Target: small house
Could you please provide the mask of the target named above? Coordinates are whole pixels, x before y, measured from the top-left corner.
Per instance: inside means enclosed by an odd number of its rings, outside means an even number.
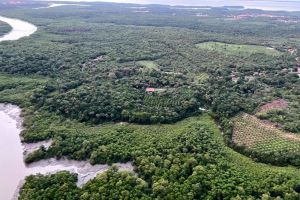
[[[156,91],[155,88],[146,88],[146,92],[152,93]]]

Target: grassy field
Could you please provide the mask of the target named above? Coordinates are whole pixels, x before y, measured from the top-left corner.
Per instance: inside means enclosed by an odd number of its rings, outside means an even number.
[[[147,68],[150,69],[156,69],[154,70],[158,69],[158,64],[152,61],[149,61],[145,60],[143,61],[138,61],[137,64]]]
[[[283,153],[286,157],[285,159],[289,157],[300,156],[300,136],[290,133],[282,131],[270,125],[264,123],[260,120],[253,116],[247,114],[243,114],[238,116],[233,119],[234,125],[233,135],[232,140],[234,144],[240,146],[245,146],[246,150],[250,151],[259,156],[262,155],[275,155],[272,159],[276,160],[280,160]]]
[[[215,51],[227,54],[234,55],[244,55],[255,54],[257,53],[270,55],[275,56],[277,56],[281,54],[282,53],[274,49],[263,46],[255,45],[246,45],[230,44],[218,42],[205,42],[195,45],[199,48],[204,50]]]

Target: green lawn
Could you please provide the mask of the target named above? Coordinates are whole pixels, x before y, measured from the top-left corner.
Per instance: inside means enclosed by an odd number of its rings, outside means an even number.
[[[230,44],[218,42],[206,42],[195,45],[199,48],[205,50],[221,52],[226,54],[235,55],[242,55],[242,56],[246,55],[259,53],[264,54],[275,56],[277,56],[281,54],[282,53],[274,49],[268,47],[256,45],[248,45]]]

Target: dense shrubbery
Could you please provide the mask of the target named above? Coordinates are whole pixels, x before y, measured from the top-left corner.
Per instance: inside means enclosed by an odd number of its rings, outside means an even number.
[[[295,56],[283,52],[275,56],[262,53],[225,54],[209,49],[199,49],[196,44],[207,41],[218,41],[239,44],[255,44],[272,46],[284,52],[290,45],[298,49],[300,44],[287,36],[300,37],[298,24],[273,23],[273,18],[260,18],[240,20],[224,20],[228,15],[237,14],[244,11],[231,11],[224,9],[200,10],[205,14],[209,14],[208,18],[196,17],[196,11],[171,9],[164,6],[149,6],[150,13],[133,13],[131,8],[113,4],[102,4],[98,6],[15,11],[15,15],[31,21],[39,26],[39,32],[30,37],[14,42],[2,43],[0,47],[0,72],[24,75],[20,82],[10,76],[1,76],[0,85],[0,102],[16,102],[25,107],[25,122],[24,141],[31,142],[53,138],[55,143],[47,150],[42,148],[29,156],[25,161],[30,162],[50,157],[67,157],[71,159],[82,160],[88,159],[92,164],[134,161],[137,175],[112,170],[99,176],[80,189],[75,186],[76,176],[65,172],[48,176],[29,176],[23,188],[20,199],[120,199],[237,199],[299,199],[299,171],[291,168],[275,168],[251,162],[240,155],[234,153],[223,144],[220,134],[212,120],[206,116],[199,118],[190,118],[173,125],[153,125],[149,126],[105,124],[93,127],[81,124],[77,121],[93,124],[115,121],[126,121],[146,124],[155,123],[171,123],[199,112],[199,107],[209,109],[209,113],[217,119],[224,130],[227,142],[230,143],[232,126],[229,118],[242,111],[253,113],[256,108],[264,103],[277,98],[283,98],[290,102],[289,110],[282,114],[266,117],[276,122],[280,118],[286,129],[298,132],[297,126],[299,113],[299,78],[288,71],[295,66]],[[144,90],[149,87],[157,88],[155,93],[149,93]],[[36,79],[28,76],[30,74],[42,75]],[[4,14],[10,14],[10,10],[3,10]],[[274,30],[270,36],[270,29]],[[250,11],[256,13],[261,11]]]
[[[272,18],[257,18],[251,23],[247,20],[220,20],[220,15],[227,19],[232,15],[238,15],[241,11],[230,11],[226,9],[203,11],[209,15],[208,20],[196,17],[193,10],[174,10],[167,7],[151,6],[149,14],[132,13],[132,9],[109,4],[102,4],[93,8],[85,7],[80,8],[50,9],[36,10],[34,15],[40,16],[38,20],[32,17],[33,22],[37,21],[40,27],[40,33],[28,38],[17,45],[13,42],[4,44],[0,48],[0,70],[11,73],[28,74],[34,73],[48,76],[54,79],[44,88],[37,90],[32,97],[32,101],[37,108],[41,108],[86,122],[97,123],[105,121],[125,121],[143,123],[168,123],[177,121],[194,113],[205,104],[215,112],[217,117],[230,117],[241,111],[252,112],[257,106],[279,94],[291,98],[292,103],[296,101],[297,90],[292,89],[299,85],[299,80],[296,76],[290,74],[289,70],[295,66],[295,57],[284,52],[288,46],[299,47],[297,43],[285,40],[285,35],[292,34],[297,35],[298,25],[283,30],[281,24],[274,23]],[[275,47],[284,53],[264,54],[264,47],[259,46],[257,52],[254,46],[241,46],[237,48],[245,48],[242,54],[224,54],[218,50],[198,48],[196,44],[206,41],[221,41],[229,43],[246,44],[262,44]],[[298,107],[293,107],[289,111],[289,120],[284,121],[286,129],[297,132],[297,117]],[[150,95],[145,92],[146,87],[153,87],[167,91]],[[198,85],[198,76],[205,73],[210,77],[208,82]],[[156,67],[152,69],[138,64],[141,60],[154,62]],[[268,33],[271,25],[274,31],[271,37]],[[231,80],[233,75],[239,80],[235,83]],[[181,17],[169,15],[177,12]],[[266,48],[266,52],[277,52]],[[261,12],[252,11],[254,15]],[[25,17],[21,11],[18,15]],[[283,37],[279,42],[277,36]],[[30,18],[26,13],[25,18]]]
[[[259,115],[257,116],[261,119],[267,120],[266,119],[280,124],[284,124],[284,126],[282,128],[290,132],[300,133],[300,116],[298,112],[300,107],[300,98],[297,104],[295,101],[294,107],[295,108],[291,107],[287,109],[281,110],[271,110],[261,115]]]
[[[19,199],[50,199],[75,199],[79,199],[79,190],[76,185],[77,177],[75,174],[70,174],[66,172],[59,172],[59,173],[45,177],[41,175],[34,176],[30,176],[26,178],[26,182],[22,189]]]
[[[3,36],[3,35],[8,33],[11,29],[11,27],[7,24],[0,21],[0,37]]]
[[[71,130],[67,133],[56,134],[54,145],[45,153],[54,156],[67,156],[73,159],[81,159],[89,158],[92,163],[109,163],[132,160],[136,168],[137,176],[127,172],[118,172],[114,169],[98,176],[93,180],[87,183],[82,189],[74,188],[75,180],[71,175],[63,174],[41,177],[29,177],[21,192],[21,199],[28,197],[32,199],[45,198],[53,195],[51,199],[59,199],[55,197],[63,191],[65,199],[127,199],[233,199],[245,199],[250,198],[254,199],[265,198],[273,199],[277,198],[288,199],[296,199],[300,197],[295,190],[299,183],[299,173],[287,168],[283,171],[281,169],[254,163],[244,159],[238,154],[231,155],[233,152],[225,147],[218,129],[210,117],[206,115],[198,118],[191,118],[173,125],[162,125],[142,126],[134,125],[104,126],[100,129],[94,128]],[[66,196],[73,192],[74,196]]]
[[[187,77],[183,76],[174,80],[171,75],[164,75],[160,72],[150,72],[150,76],[136,71],[139,69],[129,68],[121,70],[109,70],[98,74],[98,78],[91,78],[86,82],[80,81],[72,83],[66,83],[60,90],[53,87],[58,92],[54,92],[48,86],[39,91],[35,92],[32,97],[32,102],[36,105],[46,108],[51,111],[56,112],[65,116],[77,119],[83,122],[89,122],[98,123],[106,121],[123,121],[136,122],[144,124],[155,123],[171,123],[188,116],[193,113],[197,112],[200,104],[196,88],[189,88],[188,85]],[[146,92],[147,87],[155,87],[157,91],[152,93]],[[110,74],[114,74],[113,78],[109,78]]]

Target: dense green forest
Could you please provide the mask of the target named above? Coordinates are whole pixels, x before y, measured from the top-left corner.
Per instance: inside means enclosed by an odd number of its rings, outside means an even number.
[[[44,3],[33,3],[23,7],[8,7],[1,10],[1,15],[23,19],[38,26],[38,31],[31,36],[17,41],[2,42],[0,46],[0,102],[15,103],[23,108],[24,126],[23,137],[25,142],[35,142],[53,138],[53,143],[49,149],[42,148],[28,155],[24,161],[28,163],[51,157],[87,160],[93,164],[107,164],[132,161],[135,167],[135,173],[120,172],[114,167],[108,172],[101,174],[81,188],[76,187],[77,175],[64,172],[47,176],[28,176],[21,192],[19,199],[193,199],[300,199],[300,170],[293,167],[278,167],[254,162],[230,149],[226,144],[247,155],[244,147],[237,147],[232,138],[234,125],[231,119],[242,111],[279,125],[278,129],[296,134],[300,134],[300,79],[296,73],[297,63],[296,59],[300,53],[300,12],[271,12],[256,10],[233,10],[226,8],[213,8],[209,10],[184,9],[177,7],[150,5],[138,10],[131,4],[92,3],[88,6],[69,6],[44,9],[32,9]],[[287,108],[271,110],[257,114],[260,107],[276,99],[284,99],[288,104]],[[284,163],[281,155],[269,156],[268,160],[264,160],[264,154],[253,155],[252,158],[261,162],[284,165],[298,163],[294,162]],[[0,34],[10,31],[5,24],[0,24]]]
[[[117,161],[125,162],[130,160],[134,163],[138,177],[128,172],[117,172],[115,168],[106,173],[98,175],[97,178],[85,185],[82,189],[74,188],[76,181],[73,174],[65,173],[48,176],[29,177],[21,192],[21,199],[36,199],[40,197],[54,199],[61,196],[67,199],[190,199],[276,199],[296,199],[300,197],[298,190],[300,178],[299,171],[293,168],[279,168],[253,162],[243,157],[224,145],[222,137],[215,122],[206,113],[200,117],[189,118],[173,125],[103,125],[99,127],[88,127],[69,121],[63,129],[59,126],[60,118],[47,116],[53,127],[49,129],[53,132],[57,131],[55,143],[48,151],[41,150],[32,155],[31,159],[38,159],[55,155],[59,157],[66,156],[72,159],[82,159],[89,157],[90,163],[113,163]],[[36,113],[29,125],[44,128],[41,123],[45,117],[43,113]]]
[[[7,33],[11,30],[11,27],[7,24],[0,21],[0,34],[1,36]]]

